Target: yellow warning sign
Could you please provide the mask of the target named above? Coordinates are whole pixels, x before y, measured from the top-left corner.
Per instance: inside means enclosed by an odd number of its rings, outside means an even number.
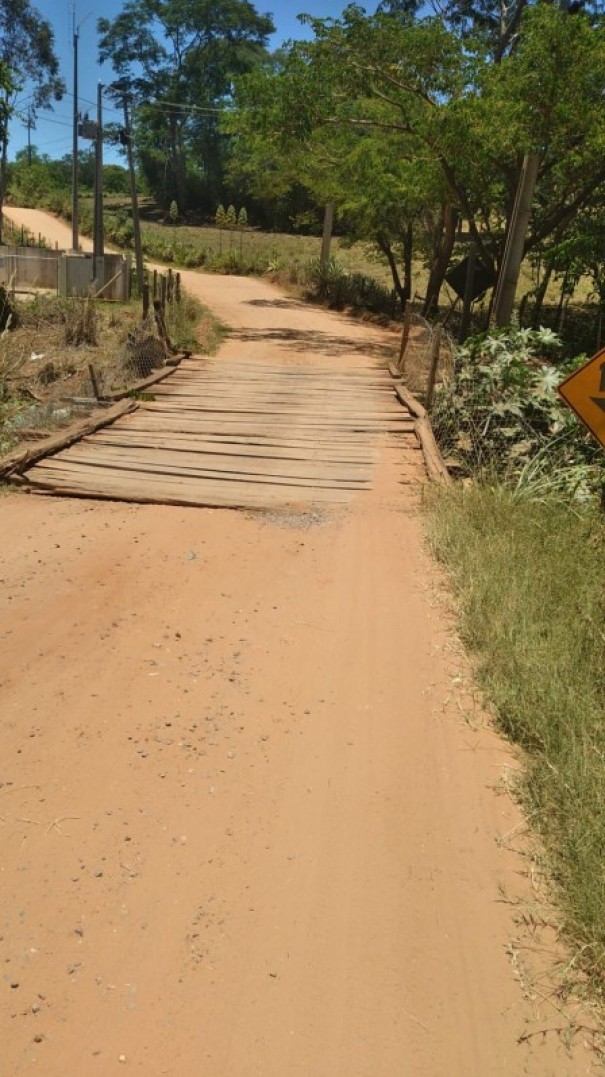
[[[581,368],[573,373],[559,386],[558,391],[565,402],[605,448],[605,348],[603,348]]]

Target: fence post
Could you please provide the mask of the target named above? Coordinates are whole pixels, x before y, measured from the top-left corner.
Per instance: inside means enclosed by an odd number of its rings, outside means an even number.
[[[156,268],[153,271],[153,297],[154,301],[157,297],[158,291],[158,274]]]
[[[160,280],[160,295],[161,309],[163,313],[165,311],[166,303],[167,282],[166,278],[163,274]]]
[[[178,305],[181,301],[181,277],[180,272],[177,272],[175,279],[175,298]]]
[[[88,367],[92,385],[94,395],[96,400],[99,400],[101,397],[99,386],[95,370],[92,364],[89,364]]]
[[[172,303],[173,299],[173,272],[171,268],[168,268],[168,275],[166,293],[167,302]]]
[[[149,284],[146,282],[142,284],[141,291],[143,307],[143,320],[147,319],[149,313],[150,305]]]
[[[431,361],[427,385],[425,406],[428,412],[431,407],[433,398],[437,372],[440,355],[440,350],[443,330],[441,325],[436,325],[434,332],[431,355]]]

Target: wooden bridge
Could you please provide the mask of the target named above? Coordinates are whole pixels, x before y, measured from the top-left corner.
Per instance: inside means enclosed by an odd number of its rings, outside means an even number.
[[[137,410],[34,465],[25,473],[25,480],[32,489],[60,494],[142,502],[252,508],[278,508],[301,503],[342,503],[371,488],[380,439],[412,435],[413,419],[396,398],[388,372],[371,362],[348,372],[341,365],[270,365],[258,360],[187,359],[168,379],[153,387],[151,399],[141,401]]]

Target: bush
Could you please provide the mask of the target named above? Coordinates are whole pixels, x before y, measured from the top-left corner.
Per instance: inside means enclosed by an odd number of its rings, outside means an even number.
[[[585,361],[584,355],[560,366],[553,365],[552,358],[560,349],[560,341],[552,331],[511,328],[472,338],[455,353],[453,378],[438,389],[431,417],[437,439],[450,464],[458,473],[491,481],[496,478],[520,485],[533,479],[543,483],[550,476],[558,482],[560,492],[567,485],[568,493],[586,495],[599,484],[601,476],[601,451],[557,394],[557,387],[565,376]]]

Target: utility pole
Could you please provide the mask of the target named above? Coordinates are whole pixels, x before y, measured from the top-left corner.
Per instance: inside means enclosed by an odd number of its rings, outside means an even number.
[[[32,161],[31,130],[35,125],[33,117],[31,105],[29,105],[26,125],[27,127],[27,134],[28,142],[27,146],[28,158],[28,166],[31,166]]]
[[[503,260],[496,289],[493,315],[496,326],[501,327],[508,325],[511,320],[521,266],[524,254],[525,240],[538,175],[540,155],[534,152],[525,155],[507,236]]]
[[[78,191],[78,120],[78,51],[79,29],[76,23],[75,8],[73,18],[73,54],[74,62],[73,85],[73,138],[72,161],[72,249],[76,252],[79,248],[79,214]]]
[[[141,236],[136,178],[134,166],[133,139],[126,94],[123,98],[124,124],[124,137],[122,141],[126,148],[127,152],[130,182],[133,228],[135,251],[135,258],[138,293],[142,296],[144,269]]]
[[[95,147],[94,233],[93,238],[93,277],[95,280],[102,270],[102,263],[104,252],[103,205],[103,145],[102,96],[103,86],[99,82],[97,90],[97,123]]]

